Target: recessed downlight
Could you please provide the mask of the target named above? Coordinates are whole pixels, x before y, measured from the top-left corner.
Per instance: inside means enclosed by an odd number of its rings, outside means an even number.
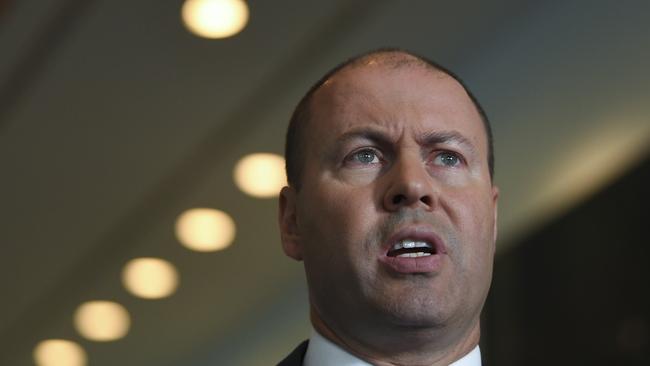
[[[190,249],[203,252],[222,250],[231,245],[234,239],[236,230],[234,221],[229,215],[222,211],[209,208],[194,208],[186,211],[179,216],[176,222],[176,235],[181,244]]]
[[[36,366],[85,366],[87,363],[87,355],[83,348],[78,344],[72,341],[61,339],[48,339],[38,343],[33,352],[33,356]]]
[[[128,291],[134,295],[142,298],[153,299],[157,299],[167,297],[174,293],[178,285],[178,273],[175,267],[169,262],[159,258],[150,258],[137,258],[130,261],[126,264],[123,270],[122,275],[123,284]]]
[[[262,198],[277,197],[282,187],[286,186],[285,165],[285,161],[283,157],[277,154],[265,153],[255,153],[246,156],[239,160],[236,165],[234,171],[234,179],[237,186],[245,193],[254,197]]]
[[[115,302],[107,301],[92,301],[81,304],[77,309],[74,316],[74,324],[78,332],[87,339],[95,341],[113,341],[124,337],[128,332],[130,325],[130,316],[126,309],[121,305]]]
[[[201,37],[214,39],[230,37],[240,32],[247,24],[249,17],[249,11],[248,6],[244,0],[186,0],[182,7],[181,16],[186,27],[193,33]]]

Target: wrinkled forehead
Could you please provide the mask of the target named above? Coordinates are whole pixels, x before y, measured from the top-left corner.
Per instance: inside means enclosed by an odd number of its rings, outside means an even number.
[[[438,70],[415,63],[399,66],[368,60],[368,62],[349,66],[330,77],[313,96],[310,107],[311,121],[315,124],[309,127],[323,137],[327,135],[341,133],[359,123],[374,123],[388,129],[395,129],[407,127],[418,128],[425,128],[422,124],[436,119],[436,126],[443,127],[446,123],[451,128],[468,129],[468,134],[478,127],[482,129],[481,117],[464,88],[452,77]]]

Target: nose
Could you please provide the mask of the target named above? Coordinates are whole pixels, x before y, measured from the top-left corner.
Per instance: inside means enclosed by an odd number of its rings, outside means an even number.
[[[429,211],[433,209],[435,203],[434,198],[435,194],[433,180],[426,167],[420,158],[403,156],[394,163],[391,167],[386,177],[389,181],[388,186],[385,192],[383,201],[384,207],[387,211],[397,211],[407,207],[423,209]]]

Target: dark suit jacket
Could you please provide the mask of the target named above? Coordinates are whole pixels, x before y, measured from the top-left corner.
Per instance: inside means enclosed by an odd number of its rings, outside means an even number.
[[[301,366],[308,346],[308,340],[306,340],[297,347],[283,360],[276,366]]]

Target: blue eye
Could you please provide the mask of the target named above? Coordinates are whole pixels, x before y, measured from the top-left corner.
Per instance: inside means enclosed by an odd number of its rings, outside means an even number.
[[[461,162],[461,158],[456,154],[451,152],[441,152],[441,153],[437,155],[434,161],[436,164],[445,166],[452,167],[458,166]]]
[[[350,158],[353,162],[357,162],[363,164],[369,164],[380,163],[379,158],[377,154],[374,150],[368,149],[364,149],[366,150],[361,150],[352,154]]]

